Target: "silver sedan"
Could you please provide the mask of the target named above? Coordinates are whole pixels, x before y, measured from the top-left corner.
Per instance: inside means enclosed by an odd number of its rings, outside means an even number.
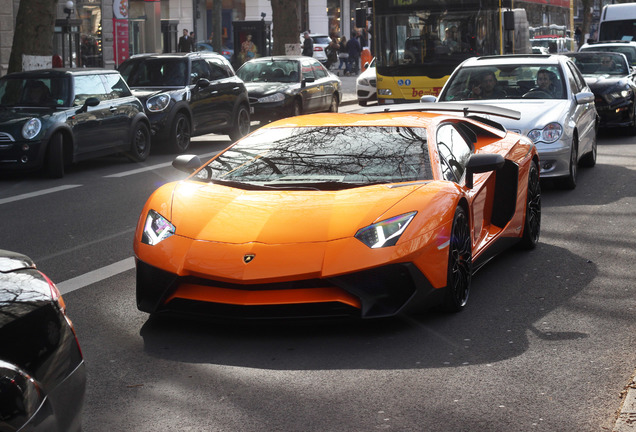
[[[564,188],[571,189],[576,187],[578,165],[594,166],[596,162],[597,144],[596,137],[598,118],[594,103],[594,96],[578,69],[568,57],[557,55],[516,55],[512,56],[495,56],[470,58],[457,67],[441,91],[438,102],[460,101],[499,106],[521,112],[521,119],[496,119],[509,130],[527,135],[535,144],[539,152],[542,178],[553,178],[558,180]],[[430,102],[431,98],[423,97],[421,101]]]

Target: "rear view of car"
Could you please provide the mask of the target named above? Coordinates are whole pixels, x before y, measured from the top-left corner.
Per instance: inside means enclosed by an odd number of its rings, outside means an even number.
[[[0,249],[0,431],[72,432],[81,430],[81,415],[86,383],[86,375],[83,357],[72,325],[66,314],[65,304],[55,284],[46,276],[37,270],[35,264],[26,256]]]
[[[313,42],[313,48],[314,50],[313,57],[319,60],[321,63],[326,64],[327,62],[327,56],[325,50],[330,42],[330,37],[325,34],[309,34]],[[305,37],[301,34],[301,47]]]

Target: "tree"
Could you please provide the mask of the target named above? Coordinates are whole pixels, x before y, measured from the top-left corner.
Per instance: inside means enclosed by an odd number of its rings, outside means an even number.
[[[274,43],[272,55],[285,55],[285,44],[300,44],[300,38],[299,16],[298,7],[298,2],[295,0],[271,0],[273,33],[272,35]]]
[[[24,55],[52,56],[53,52],[53,38],[56,15],[56,10],[57,0],[20,0],[17,16],[11,53],[8,68],[8,73],[22,71],[22,60]]]
[[[581,0],[582,7],[583,11],[582,30],[581,41],[580,40],[581,45],[587,42],[587,40],[584,40],[585,35],[589,33],[591,24],[592,16],[592,9],[595,3],[595,0]]]

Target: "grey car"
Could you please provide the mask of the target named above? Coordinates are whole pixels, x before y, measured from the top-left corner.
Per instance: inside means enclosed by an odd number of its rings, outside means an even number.
[[[578,165],[593,167],[596,163],[598,118],[594,102],[594,95],[581,74],[570,58],[560,55],[528,55],[474,57],[465,61],[457,67],[443,88],[437,102],[453,102],[468,101],[472,103],[492,105],[516,110],[521,113],[521,120],[497,119],[508,129],[528,136],[535,144],[539,152],[541,177],[557,179],[563,188],[572,189],[576,187]],[[421,101],[430,102],[430,98],[423,97]]]

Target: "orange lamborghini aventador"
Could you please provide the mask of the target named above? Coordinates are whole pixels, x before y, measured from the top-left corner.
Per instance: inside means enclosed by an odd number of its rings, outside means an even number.
[[[172,165],[191,174],[187,179],[163,185],[151,195],[140,216],[135,236],[137,306],[147,313],[173,312],[221,317],[256,318],[347,316],[370,318],[390,316],[440,303],[449,311],[462,311],[468,300],[472,274],[498,252],[515,243],[533,249],[539,238],[541,209],[538,153],[530,140],[507,130],[491,119],[493,115],[518,116],[517,112],[494,107],[445,104],[444,110],[457,110],[461,115],[441,113],[439,104],[432,105],[436,112],[426,112],[428,104],[382,107],[376,113],[307,115],[280,120],[255,131],[204,164],[195,156],[180,155]]]

